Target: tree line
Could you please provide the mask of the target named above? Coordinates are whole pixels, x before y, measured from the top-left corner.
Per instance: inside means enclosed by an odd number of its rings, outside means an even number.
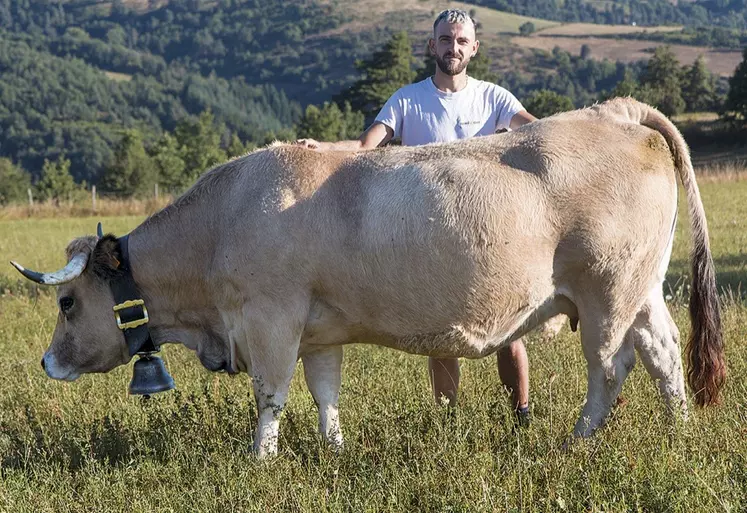
[[[740,30],[747,30],[747,0],[710,0],[694,2],[671,2],[667,0],[614,0],[607,2],[590,2],[583,0],[466,0],[467,3],[528,16],[565,22],[582,22],[602,24],[629,24],[633,23],[646,26],[668,24],[681,24],[691,26],[715,25]]]

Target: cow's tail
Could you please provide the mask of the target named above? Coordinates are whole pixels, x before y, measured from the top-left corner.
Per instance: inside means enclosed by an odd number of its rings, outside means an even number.
[[[658,110],[629,98],[618,98],[597,106],[600,111],[609,109],[612,113],[626,116],[629,120],[658,131],[665,138],[673,157],[674,163],[683,185],[687,200],[693,240],[691,260],[693,278],[689,306],[692,328],[686,349],[688,383],[694,395],[696,404],[700,406],[718,404],[720,391],[725,381],[726,371],[719,305],[713,260],[710,249],[706,218],[687,145],[681,134],[671,121]]]

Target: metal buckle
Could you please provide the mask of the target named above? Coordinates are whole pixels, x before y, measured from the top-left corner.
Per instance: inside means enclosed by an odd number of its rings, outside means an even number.
[[[148,312],[142,299],[135,300],[129,300],[122,303],[118,304],[113,307],[118,328],[124,330],[137,327],[145,324],[149,322]],[[143,318],[122,323],[119,311],[130,307],[141,306],[143,311]]]

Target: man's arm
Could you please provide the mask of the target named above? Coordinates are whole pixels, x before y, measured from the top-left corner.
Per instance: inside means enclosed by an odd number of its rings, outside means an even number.
[[[296,144],[312,149],[320,151],[352,151],[372,149],[383,145],[390,141],[394,134],[392,128],[380,122],[375,122],[356,140],[352,140],[333,142],[320,142],[310,138],[297,140]]]
[[[511,118],[510,125],[509,125],[512,131],[524,125],[537,120],[537,118],[524,109],[518,112]]]

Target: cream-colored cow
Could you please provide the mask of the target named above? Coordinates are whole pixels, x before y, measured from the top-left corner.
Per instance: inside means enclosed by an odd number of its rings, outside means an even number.
[[[205,367],[251,374],[260,416],[254,445],[260,455],[276,452],[279,419],[298,357],[302,359],[307,382],[319,408],[321,432],[335,445],[342,442],[337,409],[343,343],[378,344],[421,355],[480,358],[560,313],[580,322],[582,347],[588,363],[588,395],[573,433],[586,437],[603,423],[635,361],[634,347],[671,408],[685,410],[686,402],[678,333],[663,300],[662,285],[670,256],[677,205],[677,175],[683,182],[693,230],[692,337],[688,346],[689,380],[698,404],[715,403],[725,375],[719,311],[705,216],[686,145],[675,127],[658,111],[630,99],[617,99],[590,108],[545,118],[511,133],[423,147],[394,147],[356,153],[311,151],[291,145],[275,145],[221,165],[206,173],[186,194],[130,232],[124,251],[121,238],[89,236],[74,240],[67,249],[69,266],[54,274],[24,273],[37,281],[57,285],[61,311],[51,345],[42,361],[49,377],[71,380],[86,372],[104,372],[132,358],[114,319],[111,283],[130,271],[150,313],[149,329],[155,343],[179,342],[196,351]]]

